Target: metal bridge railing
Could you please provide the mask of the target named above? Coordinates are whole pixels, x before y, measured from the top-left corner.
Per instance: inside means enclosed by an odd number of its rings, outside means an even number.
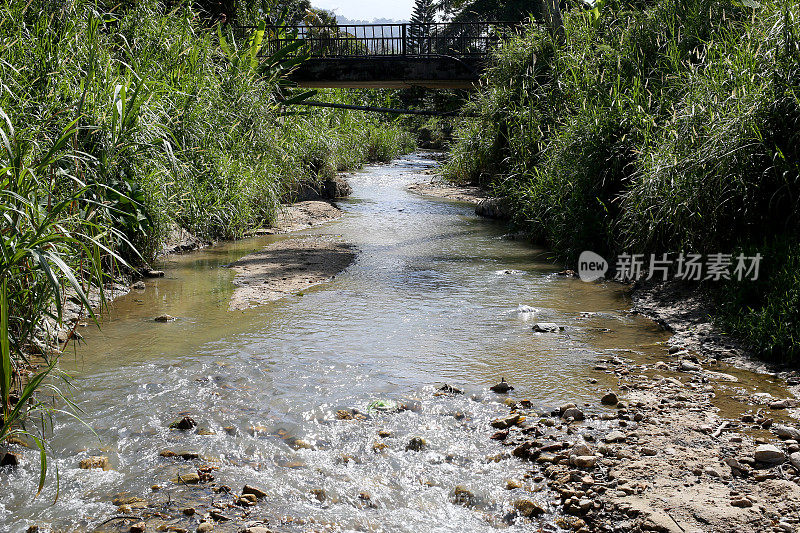
[[[498,22],[466,22],[462,23],[398,24],[375,24],[320,26],[295,26],[267,27],[264,53],[271,54],[300,39],[304,43],[298,53],[307,53],[313,58],[369,57],[427,57],[443,55],[461,57],[484,57],[497,45],[499,41],[515,27],[514,23]]]

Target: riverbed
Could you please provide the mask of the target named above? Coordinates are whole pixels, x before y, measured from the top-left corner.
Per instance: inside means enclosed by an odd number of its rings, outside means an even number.
[[[298,234],[337,236],[359,250],[354,263],[330,281],[248,310],[230,310],[234,273],[227,265],[286,236],[270,235],[215,246],[191,254],[169,257],[159,267],[166,275],[114,301],[99,329],[82,328],[83,344],[62,358],[62,367],[73,377],[73,399],[89,426],[63,415],[56,419],[51,453],[61,481],[51,478],[42,494],[34,500],[38,460],[30,449],[21,468],[0,474],[0,530],[23,531],[32,524],[72,531],[95,531],[104,520],[120,515],[149,516],[148,527],[192,531],[213,510],[229,520],[212,520],[216,531],[239,531],[249,523],[263,523],[278,531],[522,531],[557,530],[555,524],[508,515],[520,495],[547,503],[547,492],[533,484],[509,491],[506,480],[523,477],[529,468],[489,436],[491,420],[509,410],[488,388],[503,378],[515,386],[514,394],[545,412],[565,402],[596,402],[598,388],[617,385],[614,374],[597,374],[589,386],[586,369],[613,356],[646,363],[665,358],[668,334],[652,321],[628,312],[630,304],[621,286],[562,277],[544,250],[507,238],[505,225],[476,218],[467,203],[428,199],[405,190],[437,162],[423,152],[351,175],[352,196],[337,203],[344,213],[339,220]],[[264,491],[254,506],[228,505],[246,483]],[[93,456],[108,456],[111,469],[79,469],[80,460]],[[189,485],[172,481],[201,467],[212,480]],[[534,333],[533,322],[554,322],[565,329],[556,333]],[[188,415],[198,425],[186,431],[170,429],[170,424]],[[159,455],[166,450],[190,454],[190,461]],[[463,390],[464,394],[440,394],[445,383]],[[118,520],[102,528],[127,531]],[[153,320],[162,314],[177,318],[164,324]]]

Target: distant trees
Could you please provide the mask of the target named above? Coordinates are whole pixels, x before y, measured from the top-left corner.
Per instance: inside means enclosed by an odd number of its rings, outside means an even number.
[[[415,3],[410,21],[409,32],[409,43],[411,47],[412,53],[431,53],[431,47],[432,29],[430,25],[436,21],[436,15],[438,8],[433,0],[415,0]]]

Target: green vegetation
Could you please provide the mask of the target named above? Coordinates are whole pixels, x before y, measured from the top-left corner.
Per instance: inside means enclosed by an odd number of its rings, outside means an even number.
[[[499,50],[488,74],[487,87],[474,97],[467,108],[483,117],[462,122],[446,173],[449,179],[487,184],[512,202],[515,223],[531,231],[566,262],[573,262],[584,248],[611,255],[624,251],[639,253],[760,251],[764,257],[761,282],[709,287],[721,303],[721,322],[774,361],[800,362],[800,276],[798,272],[800,214],[800,34],[797,25],[800,8],[790,1],[657,0],[652,2],[598,0],[591,9],[575,9],[564,13],[564,39],[553,38],[547,30],[534,24]]]
[[[118,4],[81,1],[59,4],[11,0],[0,7],[0,200],[0,281],[2,301],[0,356],[1,441],[21,430],[25,415],[48,412],[42,390],[56,362],[55,352],[33,348],[46,326],[61,322],[63,303],[69,298],[89,309],[88,293],[97,294],[120,267],[153,259],[174,227],[182,227],[203,238],[238,238],[251,228],[271,223],[281,200],[298,182],[321,180],[369,161],[385,161],[411,148],[410,137],[395,124],[364,114],[288,107],[285,102],[304,97],[286,85],[288,48],[268,57],[258,57],[265,40],[264,26],[243,37],[202,17],[188,4],[152,0]],[[373,95],[329,91],[324,98],[360,104]]]

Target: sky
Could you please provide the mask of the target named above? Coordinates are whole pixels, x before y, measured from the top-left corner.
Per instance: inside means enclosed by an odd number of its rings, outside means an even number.
[[[405,20],[409,19],[410,17],[414,0],[374,0],[370,1],[360,0],[312,0],[312,6],[327,10],[354,20],[370,20],[382,18],[390,19]]]

